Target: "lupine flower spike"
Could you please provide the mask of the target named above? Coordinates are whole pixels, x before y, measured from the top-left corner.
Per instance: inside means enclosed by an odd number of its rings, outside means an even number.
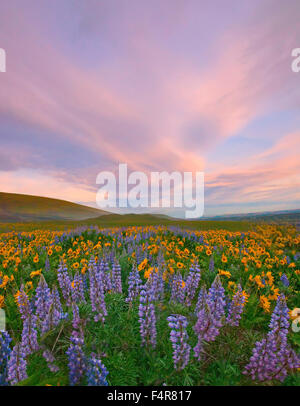
[[[237,290],[233,297],[231,302],[230,302],[228,311],[228,315],[226,319],[226,323],[232,326],[238,326],[239,324],[239,320],[241,319],[241,315],[243,311],[246,298],[244,294],[240,285],[237,285]]]
[[[289,370],[300,368],[300,357],[292,350],[287,341],[287,337],[289,325],[289,311],[286,304],[285,296],[283,294],[278,297],[276,306],[272,315],[270,324],[269,325],[270,330],[266,338],[256,343],[251,356],[250,360],[243,373],[250,376],[253,380],[264,381],[270,381],[274,379],[283,382]]]
[[[8,332],[4,331],[6,332],[0,332],[0,386],[4,386],[8,385],[7,368],[8,359],[9,359],[11,353],[10,344],[12,340]]]
[[[12,384],[10,385],[14,385],[28,378],[27,371],[26,372],[27,366],[26,355],[20,343],[19,343],[14,346],[14,347],[12,351],[7,365],[8,371],[8,381]]]
[[[188,335],[186,329],[188,324],[185,316],[175,314],[177,315],[172,315],[167,318],[169,327],[171,328],[170,339],[172,343],[173,350],[173,354],[174,368],[178,370],[183,370],[189,361],[190,351],[191,347],[188,343]]]
[[[153,292],[151,288],[149,289],[142,288],[140,295],[139,315],[140,331],[141,336],[142,340],[142,345],[149,346],[150,343],[152,347],[156,347],[156,321],[155,310],[153,302],[154,297],[153,296]]]
[[[88,361],[87,369],[86,373],[88,386],[108,386],[108,381],[107,383],[106,377],[108,374],[108,372],[101,360],[96,358],[96,354],[92,353],[91,356]]]
[[[82,334],[78,333],[77,331],[73,331],[70,339],[71,343],[66,353],[68,357],[69,377],[71,387],[72,386],[81,384],[83,378],[86,371],[86,358],[83,351],[84,340]]]

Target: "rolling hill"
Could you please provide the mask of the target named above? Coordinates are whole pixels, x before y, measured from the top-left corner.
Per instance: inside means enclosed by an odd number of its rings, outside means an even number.
[[[21,222],[44,221],[69,220],[78,221],[92,218],[96,218],[108,214],[105,211],[77,204],[62,200],[29,195],[0,192],[0,222]]]
[[[203,217],[198,220],[207,221],[205,220],[216,221],[237,221],[260,222],[264,223],[285,224],[287,223],[295,225],[300,225],[300,209],[296,209],[294,210],[287,210],[273,211],[261,212],[247,213],[239,214],[241,213],[234,214],[220,215],[209,217]]]

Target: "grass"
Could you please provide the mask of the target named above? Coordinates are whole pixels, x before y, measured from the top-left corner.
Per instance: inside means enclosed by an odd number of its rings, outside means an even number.
[[[244,221],[198,221],[176,220],[163,219],[150,215],[106,215],[98,218],[79,221],[45,221],[29,222],[7,223],[0,223],[0,232],[4,233],[12,231],[20,232],[23,231],[46,230],[61,231],[68,231],[79,227],[88,226],[96,226],[100,228],[124,227],[135,226],[157,226],[161,225],[166,226],[171,226],[195,230],[214,230],[243,231],[247,231],[252,229],[256,226],[253,223]]]
[[[182,257],[185,249],[197,255],[199,266],[202,271],[200,285],[209,288],[220,268],[230,271],[230,279],[223,276],[222,282],[228,296],[232,294],[227,284],[230,280],[239,283],[249,294],[249,299],[245,306],[239,327],[224,326],[214,342],[205,345],[205,356],[200,362],[195,359],[192,350],[189,365],[182,371],[175,371],[173,366],[171,342],[169,338],[170,330],[167,323],[167,316],[176,313],[186,316],[189,323],[188,327],[189,343],[192,349],[198,340],[193,329],[197,319],[194,313],[195,299],[191,308],[178,303],[170,303],[170,290],[167,284],[164,299],[155,303],[157,319],[157,345],[155,349],[141,347],[138,317],[138,301],[131,304],[126,303],[128,284],[128,276],[132,266],[132,255],[128,249],[134,240],[126,239],[126,229],[119,233],[120,240],[115,240],[111,248],[121,264],[123,293],[106,293],[105,298],[108,314],[104,324],[94,321],[90,302],[79,304],[80,317],[84,320],[85,354],[96,352],[102,360],[109,372],[108,381],[110,385],[219,385],[223,386],[262,385],[251,380],[242,373],[251,356],[255,342],[262,339],[267,333],[271,315],[263,310],[259,303],[260,294],[268,295],[268,287],[258,290],[255,283],[249,283],[249,274],[260,275],[263,270],[249,260],[249,270],[245,270],[241,260],[245,253],[232,254],[233,247],[241,247],[245,245],[258,253],[263,243],[272,258],[278,257],[278,267],[273,269],[274,283],[287,296],[289,309],[296,307],[299,299],[297,284],[299,280],[293,269],[287,270],[285,265],[280,265],[278,250],[285,240],[283,255],[289,255],[291,259],[296,252],[296,231],[289,235],[289,229],[266,227],[264,233],[250,233],[244,236],[227,233],[208,233],[209,246],[214,247],[218,235],[218,248],[214,252],[215,270],[210,270],[210,258],[206,253],[206,247],[201,251],[197,251],[201,242],[188,238],[181,232],[175,236],[170,229],[155,230],[157,248],[161,250],[163,240],[168,243],[176,242],[170,257],[166,254],[165,260],[169,261],[173,258],[185,264],[183,269],[179,268],[185,277],[189,271],[190,259]],[[113,236],[94,230],[82,229],[55,243],[60,249],[56,253],[52,234],[36,232],[37,244],[35,244],[34,233],[25,233],[20,236],[1,235],[7,247],[2,246],[2,254],[11,259],[1,271],[5,274],[14,276],[14,281],[8,284],[6,289],[0,293],[5,295],[5,307],[7,319],[7,326],[16,344],[20,339],[22,324],[18,309],[13,296],[23,283],[32,283],[29,293],[30,299],[34,297],[39,278],[31,275],[31,271],[41,269],[49,287],[57,284],[57,268],[61,254],[67,254],[67,265],[72,279],[76,271],[72,266],[87,254],[92,255],[106,254],[106,243],[113,243]],[[19,385],[69,385],[67,351],[70,344],[70,337],[73,329],[71,308],[64,303],[64,311],[69,312],[69,318],[45,335],[39,337],[39,343],[52,351],[60,370],[56,374],[51,372],[42,358],[42,349],[28,357],[28,378]],[[81,222],[60,222],[14,225],[19,232],[21,226],[34,229],[39,228],[58,230],[60,226],[70,229],[84,225],[96,225],[110,228],[118,225],[114,221],[125,220],[123,216],[107,216],[104,226],[92,220]],[[178,221],[175,226],[182,227],[187,223],[200,230],[211,229],[213,224],[217,230],[225,228],[224,222],[196,222]],[[20,245],[33,248],[31,252],[24,249],[18,270],[15,269],[14,248]],[[284,385],[300,385],[300,374],[291,372],[284,382]],[[280,269],[287,273],[291,284],[287,289],[281,284],[279,274]],[[288,338],[296,351],[300,348],[299,335],[291,332]],[[125,216],[131,226],[133,221],[144,221],[148,227],[149,216],[134,216]],[[137,245],[154,242],[145,232],[132,248],[137,252]],[[226,229],[231,226],[243,231],[244,222],[226,222]],[[45,259],[50,246],[53,251],[50,257],[50,269],[45,271]],[[135,237],[142,230],[130,230],[131,236]],[[222,262],[222,256],[225,252],[229,262]],[[166,221],[169,226],[169,219],[159,219],[159,225]],[[33,259],[38,252],[39,262],[35,264]],[[98,240],[102,241],[103,251],[99,250]],[[140,272],[143,282],[146,281],[143,270]],[[268,272],[267,263],[262,265],[264,271]],[[300,262],[298,257],[295,269],[299,269]],[[275,381],[269,385],[281,385]],[[122,241],[120,247],[117,241]]]
[[[62,200],[35,196],[0,192],[0,221],[7,222],[37,221],[66,220],[80,220],[94,217],[98,217],[107,212],[89,207]]]

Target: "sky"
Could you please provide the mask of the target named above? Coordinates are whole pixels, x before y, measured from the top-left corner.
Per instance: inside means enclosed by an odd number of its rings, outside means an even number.
[[[129,170],[149,173],[153,171],[203,171],[205,175],[205,215],[291,209],[300,208],[300,73],[291,71],[292,49],[300,47],[300,0],[253,0],[249,1],[231,0],[84,0],[12,0],[0,3],[0,47],[6,51],[6,73],[0,73],[0,191],[29,194],[58,198],[95,206],[97,187],[95,178],[100,171],[115,171],[119,163],[127,163]]]

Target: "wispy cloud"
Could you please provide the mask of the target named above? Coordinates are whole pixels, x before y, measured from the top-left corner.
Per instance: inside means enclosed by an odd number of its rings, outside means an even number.
[[[274,201],[299,200],[299,166],[297,156],[299,149],[299,114],[300,98],[298,76],[291,71],[291,49],[298,46],[300,6],[298,1],[292,0],[285,4],[280,1],[256,0],[248,4],[232,0],[226,3],[216,0],[202,5],[199,1],[119,1],[118,12],[110,1],[53,1],[40,3],[30,0],[23,7],[15,0],[0,5],[0,45],[7,51],[7,73],[0,76],[0,138],[1,142],[0,161],[1,190],[46,195],[80,201],[93,201],[97,173],[102,170],[114,170],[118,162],[126,162],[132,170],[165,170],[206,171],[206,206],[214,206],[221,201],[230,204],[253,202],[272,205]],[[231,139],[243,139],[246,130],[248,143],[257,147],[244,152],[240,158]],[[264,118],[271,116],[282,130],[281,134],[270,131]],[[283,112],[289,114],[288,124],[282,121]],[[220,148],[223,154],[214,155]],[[258,122],[254,130],[249,131]]]

